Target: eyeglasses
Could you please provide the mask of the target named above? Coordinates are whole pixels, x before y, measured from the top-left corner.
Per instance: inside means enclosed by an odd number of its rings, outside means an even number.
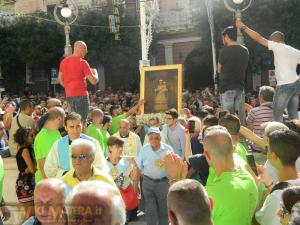
[[[81,154],[77,155],[73,154],[71,156],[72,160],[80,159],[78,160],[82,161],[88,158],[89,156],[86,154]]]
[[[278,212],[279,215],[282,219],[286,214],[290,213],[288,211],[282,202],[280,204],[280,208]]]

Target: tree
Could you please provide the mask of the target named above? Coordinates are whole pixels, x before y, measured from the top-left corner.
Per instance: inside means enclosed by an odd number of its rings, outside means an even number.
[[[123,88],[132,89],[138,87],[139,79],[138,61],[140,57],[139,27],[125,28],[121,28],[121,41],[114,41],[114,35],[109,32],[108,25],[108,15],[113,13],[108,9],[100,11],[82,11],[77,20],[71,27],[71,32],[70,36],[72,44],[77,40],[82,40],[87,43],[89,52],[87,58],[93,68],[100,65],[104,66],[106,72],[108,85],[118,89]],[[16,80],[20,81],[17,86],[22,87],[23,83],[25,72],[25,64],[38,65],[48,71],[52,67],[59,68],[59,63],[62,58],[64,46],[64,40],[63,26],[56,23],[34,18],[21,17],[14,20],[12,24],[7,24],[0,27],[0,55],[4,72],[7,89],[12,90],[16,90]],[[121,19],[121,26],[138,24],[136,16],[126,16]],[[39,14],[38,17],[46,18],[50,20],[54,20],[52,15],[47,15]],[[105,28],[91,27],[92,26],[105,26]],[[90,26],[78,26],[77,24],[85,24]]]

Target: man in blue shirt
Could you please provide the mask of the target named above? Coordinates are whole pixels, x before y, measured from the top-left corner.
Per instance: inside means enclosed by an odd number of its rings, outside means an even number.
[[[185,146],[185,128],[179,123],[178,118],[178,113],[176,109],[171,109],[165,112],[166,115],[165,120],[166,124],[164,125],[162,130],[162,134],[166,143],[173,147],[175,153],[183,159],[184,157],[183,151]]]
[[[160,130],[156,127],[151,127],[148,132],[149,144],[145,145],[142,149],[138,156],[138,165],[143,175],[143,181],[142,188],[146,204],[145,209],[146,219],[147,225],[156,225],[158,220],[158,225],[168,225],[168,216],[166,200],[169,185],[168,184],[167,171],[164,169],[163,160],[164,157],[168,151],[173,151],[173,148],[170,146],[161,142]]]

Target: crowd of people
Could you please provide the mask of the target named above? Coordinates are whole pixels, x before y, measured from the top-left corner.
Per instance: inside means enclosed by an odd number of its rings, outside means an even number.
[[[92,198],[110,202],[112,209],[120,213],[114,218],[108,218],[104,220],[116,222],[106,224],[125,224],[127,217],[127,222],[136,220],[141,201],[145,202],[144,211],[147,224],[188,224],[250,224],[253,218],[261,224],[285,224],[298,218],[300,181],[297,172],[300,167],[300,131],[299,120],[285,121],[285,124],[278,122],[271,122],[272,111],[268,106],[273,102],[274,88],[267,86],[262,86],[258,95],[258,102],[250,102],[246,126],[242,126],[238,117],[228,112],[224,114],[218,107],[218,99],[206,89],[192,93],[186,92],[182,99],[189,102],[189,108],[183,108],[181,112],[171,109],[165,112],[165,121],[160,121],[156,117],[150,118],[148,124],[136,124],[134,118],[144,101],[127,96],[130,103],[124,113],[121,105],[102,99],[93,106],[89,106],[87,125],[80,114],[73,112],[66,101],[55,98],[37,101],[21,97],[19,102],[9,99],[2,101],[3,116],[1,138],[4,147],[0,151],[2,157],[15,156],[19,174],[16,184],[16,194],[20,202],[24,207],[24,224],[52,224],[53,222],[61,224],[77,224],[73,220],[86,221],[82,224],[97,224],[105,218],[105,213],[97,216],[97,207],[103,207],[102,203],[91,201],[82,206],[76,199],[77,191]],[[264,166],[257,165],[255,169],[249,160],[252,151],[258,151],[267,155],[268,160]],[[66,199],[71,196],[75,204],[75,209],[66,204]],[[252,142],[252,146],[242,144],[240,135]],[[110,192],[115,192],[115,200],[118,204],[114,205]],[[94,209],[80,212],[79,207]],[[3,205],[4,215],[9,210]],[[239,201],[232,201],[239,195]],[[106,109],[107,104],[111,104],[110,109]],[[47,212],[43,211],[44,207],[49,208]],[[57,209],[50,209],[52,204]],[[100,186],[102,191],[96,191]]]
[[[244,93],[244,79],[249,57],[247,48],[236,43],[237,36],[235,27],[227,27],[222,34],[225,47],[220,54],[218,68],[220,79],[220,98],[207,88],[192,92],[183,90],[183,108],[178,110],[173,108],[163,112],[165,116],[163,121],[153,115],[145,124],[138,124],[136,118],[140,108],[145,102],[137,93],[120,91],[114,92],[110,90],[88,93],[87,82],[95,85],[98,81],[97,70],[91,68],[84,58],[87,53],[87,45],[81,41],[75,42],[73,54],[62,60],[57,81],[65,88],[65,97],[59,96],[51,97],[40,95],[4,96],[0,109],[2,117],[0,124],[1,157],[15,157],[19,172],[15,188],[16,195],[24,210],[23,224],[61,225],[89,224],[122,225],[138,219],[138,211],[143,211],[147,225],[248,225],[252,224],[271,225],[298,225],[300,220],[300,123],[298,119],[299,81],[292,69],[300,62],[300,52],[285,44],[283,34],[279,32],[273,33],[268,41],[239,21],[235,25],[259,43],[274,51],[278,85],[275,89],[269,86],[261,86],[257,95]],[[9,220],[10,212],[6,205],[2,194],[4,174],[3,161],[0,157],[0,189],[2,220]],[[267,160],[263,166],[255,162],[254,151],[266,156]],[[290,74],[289,78],[281,74]]]

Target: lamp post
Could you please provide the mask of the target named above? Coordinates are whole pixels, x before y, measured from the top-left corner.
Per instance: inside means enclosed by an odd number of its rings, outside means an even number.
[[[139,0],[140,14],[140,28],[141,42],[142,58],[140,61],[140,69],[141,69],[146,66],[150,66],[150,61],[148,55],[150,46],[152,42],[153,36],[153,23],[155,19],[159,14],[159,5],[158,0],[150,0],[152,1],[146,0]]]
[[[69,33],[70,35],[70,25],[76,21],[78,14],[78,8],[76,4],[73,0],[62,0],[60,3],[55,6],[54,11],[54,17],[56,21],[60,24],[64,26],[65,38],[65,40],[64,57],[68,56],[72,54],[72,50],[70,42]]]
[[[252,0],[224,0],[225,7],[230,11],[234,12],[236,20],[241,19],[242,19],[242,12],[248,9],[250,6],[252,2]],[[242,33],[240,29],[237,29],[237,33],[238,37],[237,38],[237,42],[240,44],[244,44],[244,39]]]

